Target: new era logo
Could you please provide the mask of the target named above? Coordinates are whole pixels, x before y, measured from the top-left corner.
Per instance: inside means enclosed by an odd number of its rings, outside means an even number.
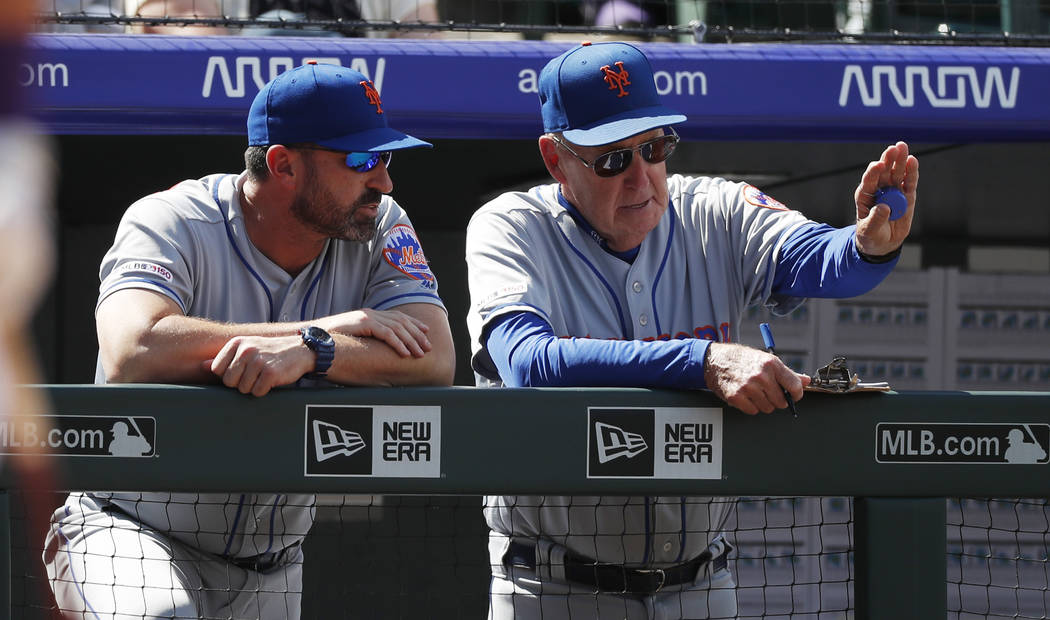
[[[595,429],[598,445],[598,462],[603,464],[618,458],[632,458],[643,452],[648,446],[644,438],[640,434],[627,431],[618,427],[600,422],[595,422]]]
[[[305,475],[336,476],[367,476],[373,474],[374,408],[358,406],[321,406],[307,405],[304,428],[305,450]]]
[[[589,412],[588,447],[588,477],[652,477],[654,473],[654,410],[646,408],[590,408]]]
[[[339,455],[351,456],[367,446],[360,433],[345,430],[333,424],[314,419],[313,424],[315,455],[317,462],[322,462]]]
[[[380,405],[370,406],[324,405],[306,405],[304,429],[304,472],[306,476],[359,476],[433,478],[441,477],[441,407],[428,405]]]
[[[718,408],[672,407],[641,408],[629,407],[588,408],[588,478],[659,478],[720,479],[722,475],[722,410]]]

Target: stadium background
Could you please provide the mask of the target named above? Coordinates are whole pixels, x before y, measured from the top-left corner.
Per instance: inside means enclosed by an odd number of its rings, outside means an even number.
[[[869,297],[847,302],[821,302],[774,324],[781,352],[796,369],[811,372],[834,354],[848,354],[867,380],[888,380],[899,389],[1001,389],[1050,391],[1050,175],[1046,175],[1048,118],[1032,127],[1034,142],[1013,134],[1007,141],[968,132],[965,122],[937,141],[909,141],[921,160],[920,200],[916,224],[898,275]],[[586,24],[578,2],[444,2],[437,7],[454,29],[441,36],[488,41],[538,39],[571,43],[586,38],[628,38],[691,45],[775,41],[787,47],[802,42],[851,46],[872,43],[928,47],[979,45],[1007,59],[1012,48],[1050,45],[1050,4],[1034,2],[869,3],[866,29],[846,29],[852,11],[845,2],[726,2],[661,4],[653,9],[665,23]],[[366,591],[374,594],[372,617],[412,616],[424,609],[432,617],[482,616],[488,572],[479,497],[327,496],[308,547],[305,617],[318,617]],[[91,383],[96,349],[92,313],[97,292],[97,265],[125,208],[135,199],[186,178],[242,169],[243,135],[113,135],[98,130],[54,132],[60,173],[56,201],[60,265],[54,286],[34,328],[48,383]],[[457,385],[472,385],[464,320],[467,304],[462,232],[472,212],[502,190],[528,187],[547,179],[532,138],[505,139],[496,131],[483,137],[433,139],[436,150],[399,153],[393,172],[395,198],[410,212],[446,301],[458,351]],[[842,226],[852,220],[851,194],[862,167],[891,139],[909,139],[907,128],[885,140],[831,140],[815,129],[820,141],[771,135],[686,140],[668,167],[670,171],[745,179],[814,219]],[[849,578],[848,531],[853,509],[847,498],[776,498],[743,503],[739,512],[744,532],[784,526],[793,535],[820,540],[826,560],[840,569],[823,577],[844,585]],[[85,0],[63,10],[46,0],[41,29],[114,32],[149,25],[223,24],[236,30],[241,21],[204,14],[145,20],[112,7],[101,15]],[[959,522],[965,505],[990,524],[1005,513],[1042,514],[1043,524],[1028,531],[1045,572],[1047,535],[1045,502],[993,502],[953,499]],[[774,616],[845,618],[850,596],[845,587],[816,611],[792,601],[766,608]],[[319,30],[387,32],[393,23],[335,24],[318,19],[306,24]],[[761,571],[797,573],[798,559],[773,553],[756,561]],[[1038,601],[1002,613],[1044,618],[1047,609],[1045,580]],[[764,85],[740,79],[741,97],[764,97]],[[971,556],[987,569],[998,560],[990,548]],[[439,31],[435,24],[409,24],[418,34]],[[28,600],[25,617],[47,613]],[[744,339],[758,343],[757,330],[744,327]],[[984,617],[992,613],[986,609],[955,617]],[[957,556],[961,565],[967,557],[960,539]],[[898,338],[884,342],[889,324]],[[759,312],[748,317],[755,323],[767,319]],[[36,532],[25,541],[43,540]]]

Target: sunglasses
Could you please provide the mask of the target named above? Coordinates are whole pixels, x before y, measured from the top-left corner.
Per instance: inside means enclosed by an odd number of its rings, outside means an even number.
[[[289,148],[326,151],[338,153],[346,155],[346,165],[353,170],[357,172],[366,172],[373,169],[381,160],[388,168],[392,159],[392,151],[372,152],[348,152],[311,145],[296,145]]]
[[[600,155],[592,162],[588,161],[578,154],[566,143],[554,135],[550,136],[554,141],[563,147],[585,165],[593,170],[596,175],[604,178],[616,176],[628,169],[633,159],[633,154],[638,151],[644,160],[651,164],[656,164],[667,160],[673,153],[680,139],[674,129],[670,128],[671,134],[667,135],[642,143],[635,147],[614,150]]]

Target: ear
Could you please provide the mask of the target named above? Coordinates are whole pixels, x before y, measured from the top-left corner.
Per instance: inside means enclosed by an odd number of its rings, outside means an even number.
[[[538,144],[542,159],[550,175],[558,182],[564,184],[566,180],[565,174],[560,167],[560,155],[558,151],[558,145],[549,135],[541,135],[538,140]]]
[[[266,155],[266,159],[271,179],[275,180],[284,185],[294,186],[296,179],[296,174],[297,170],[296,163],[302,160],[295,152],[282,145],[273,145],[268,148]]]

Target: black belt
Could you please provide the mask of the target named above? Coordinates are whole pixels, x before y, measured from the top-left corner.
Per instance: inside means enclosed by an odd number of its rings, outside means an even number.
[[[231,557],[227,559],[230,563],[243,569],[264,573],[283,563],[286,557],[294,550],[299,548],[300,544],[298,543],[274,552],[266,553],[248,557]]]
[[[712,562],[712,573],[726,567],[728,554],[732,547],[726,543],[723,552],[713,560],[711,550],[706,550],[691,561],[669,567],[648,569],[630,568],[621,565],[599,563],[567,552],[564,561],[565,580],[594,587],[601,592],[611,593],[654,594],[663,588],[695,581],[698,573],[707,563]],[[535,544],[512,540],[503,558],[504,567],[522,566],[536,571]]]
[[[246,570],[252,570],[258,572],[266,572],[283,563],[288,554],[301,546],[301,542],[274,552],[266,553],[248,557],[226,557],[227,562]],[[99,503],[101,511],[119,513],[134,519],[134,516],[108,500],[95,498]]]

